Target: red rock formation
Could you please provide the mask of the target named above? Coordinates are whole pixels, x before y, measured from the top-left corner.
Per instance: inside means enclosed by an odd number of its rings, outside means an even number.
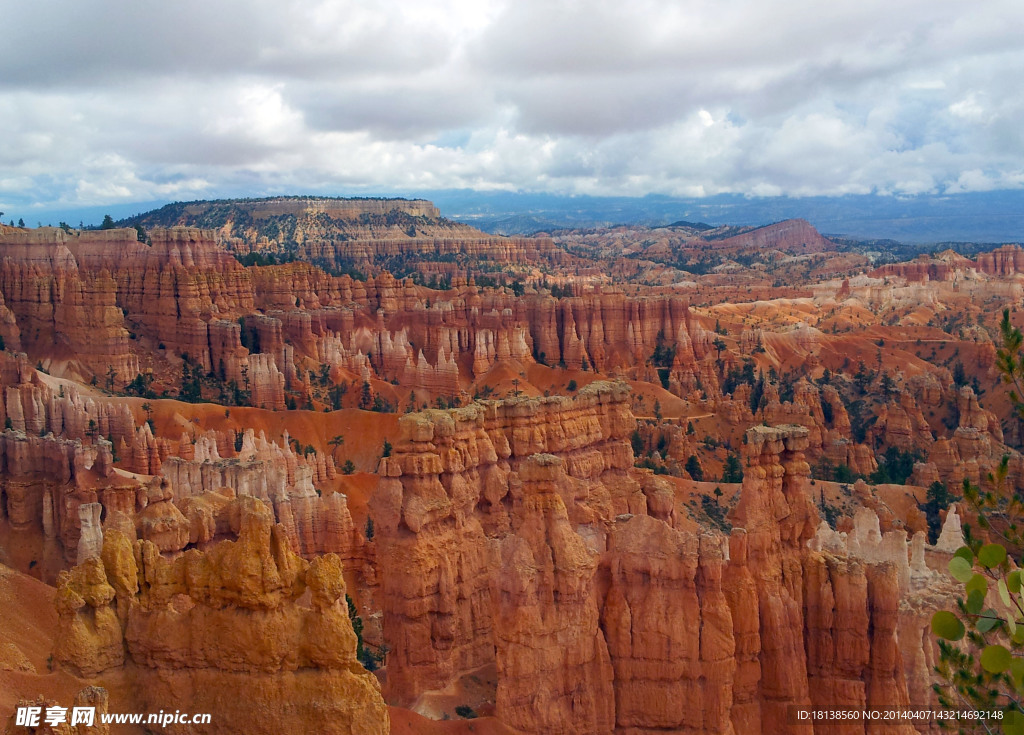
[[[615,725],[615,705],[612,687],[612,669],[603,633],[598,626],[598,602],[594,580],[598,559],[571,527],[562,498],[556,487],[563,478],[560,458],[536,453],[520,466],[521,504],[513,533],[502,540],[492,588],[494,638],[499,679],[496,706],[501,720],[527,733],[610,733]]]
[[[798,635],[802,628],[802,592],[800,583],[800,550],[812,534],[818,516],[801,486],[810,472],[803,456],[808,432],[801,426],[784,430],[756,426],[748,430],[744,453],[746,463],[743,494],[733,514],[735,525],[745,528],[745,533],[733,537],[730,555],[737,565],[746,567],[746,573],[732,572],[727,579],[727,595],[734,618],[750,620],[750,601],[740,590],[750,590],[751,582],[756,593],[760,649],[758,678],[736,687],[735,697],[750,704],[733,711],[733,724],[737,731],[782,732],[792,730],[784,711],[787,704],[809,704],[806,661]]]
[[[619,730],[647,732],[688,730],[729,733],[737,666],[737,644],[734,622],[722,586],[727,540],[718,535],[697,536],[689,532],[677,531],[650,516],[636,515],[613,526],[602,570],[609,580],[602,608],[602,622],[615,672],[615,715]],[[686,609],[686,616],[674,613]]]
[[[914,261],[906,263],[888,264],[877,269],[870,274],[877,278],[894,277],[900,277],[912,282],[944,281],[951,280],[954,274],[954,270],[949,263],[941,261],[934,261],[927,255],[921,255]]]
[[[581,414],[572,404],[522,400],[405,417],[395,455],[381,464],[381,488],[372,502],[383,577],[384,635],[389,646],[388,697],[409,703],[426,690],[444,688],[460,673],[494,660],[498,665],[498,715],[526,732],[648,732],[690,729],[712,732],[802,732],[788,717],[787,705],[834,702],[859,706],[883,702],[887,690],[909,701],[895,635],[902,568],[882,557],[858,563],[846,549],[841,558],[809,554],[807,547],[819,520],[806,489],[808,430],[799,426],[751,428],[747,433],[745,477],[730,542],[713,533],[698,537],[667,525],[674,515],[655,482],[645,484],[645,503],[633,503],[634,491],[617,489],[625,478],[604,470],[586,495],[574,487],[590,445],[608,441],[608,430],[565,446],[550,428],[551,419]],[[600,704],[607,691],[603,648],[614,672],[612,709]],[[618,400],[611,394],[595,415],[611,417]],[[554,663],[566,655],[581,665],[567,669]],[[597,395],[580,397],[588,406],[608,388],[597,388]],[[601,554],[595,575],[593,553]],[[553,447],[560,459],[543,454]],[[593,610],[601,622],[595,634]],[[547,413],[548,428],[537,423]],[[669,613],[687,609],[686,618]]]
[[[80,506],[97,503],[96,480],[105,479],[111,486],[118,483],[110,478],[112,471],[110,443],[84,447],[79,441],[26,435],[20,432],[8,430],[0,434],[0,465],[3,475],[3,483],[0,487],[0,506],[11,527],[18,531],[31,531],[49,539],[59,540],[65,559],[70,562],[77,562],[82,520]],[[137,486],[135,482],[121,483],[133,487]]]
[[[877,413],[877,419],[868,432],[875,447],[896,447],[905,451],[917,450],[926,455],[934,440],[931,428],[910,392],[905,391],[900,393],[896,401],[883,405]]]
[[[1005,245],[987,253],[980,253],[976,260],[978,270],[989,275],[998,276],[1010,276],[1024,272],[1024,252],[1019,245]]]
[[[799,254],[822,252],[835,249],[835,244],[820,235],[812,225],[803,219],[792,219],[748,231],[735,236],[714,241],[709,245],[717,250],[736,251],[755,250],[762,251],[770,249]]]
[[[174,709],[218,713],[205,732],[286,732],[300,725],[323,731],[350,733],[388,733],[390,721],[376,681],[356,660],[356,638],[344,604],[345,587],[340,560],[331,554],[307,563],[292,553],[265,505],[254,498],[240,498],[232,503],[232,526],[238,529],[238,541],[224,541],[205,552],[191,551],[169,563],[150,541],[131,542],[117,531],[108,531],[101,560],[92,559],[61,577],[57,603],[62,621],[53,659],[69,669],[87,675],[122,666],[134,682],[141,710]],[[184,596],[189,604],[169,605]],[[309,604],[299,603],[308,589]],[[172,732],[186,731],[173,725]]]
[[[116,285],[108,269],[87,270],[81,269],[68,245],[69,237],[63,230],[52,228],[32,230],[5,228],[0,234],[0,288],[5,304],[0,316],[6,325],[5,344],[68,363],[68,371],[78,377],[105,376],[110,368],[117,374],[114,385],[123,385],[139,373],[138,359],[130,352],[128,334],[122,314],[116,303]],[[109,246],[126,248],[135,237],[134,230],[111,231],[107,240]]]
[[[624,386],[597,382],[579,391],[577,398],[523,399],[475,405],[452,411],[431,411],[404,416],[400,422],[402,435],[393,456],[380,462],[381,484],[370,505],[376,527],[379,565],[390,572],[382,580],[385,639],[393,652],[389,655],[388,697],[409,703],[426,689],[441,688],[457,672],[493,661],[492,618],[488,578],[496,562],[487,551],[487,538],[507,536],[521,498],[511,490],[510,476],[534,453],[552,453],[563,459],[567,477],[557,486],[572,523],[594,523],[627,512],[644,512],[646,501],[637,482],[630,476],[633,460],[627,437],[631,427]]]
[[[263,353],[248,356],[247,361],[248,373],[246,382],[249,387],[251,404],[256,407],[267,408],[277,410],[284,409],[286,405],[285,394],[285,377],[280,371],[272,355]]]
[[[3,735],[51,735],[56,732],[65,735],[110,735],[110,725],[103,722],[103,716],[109,712],[109,695],[105,688],[94,686],[87,686],[75,696],[71,708],[66,708],[66,702],[60,702],[39,696],[35,699],[23,699],[18,701],[15,711],[8,719]],[[72,716],[65,722],[52,726],[45,723],[45,713],[49,707],[58,707],[65,708],[67,713],[72,713],[75,708],[93,708],[93,724],[79,723],[71,725]],[[17,724],[17,710],[23,707],[36,707],[41,714],[40,725],[36,727]]]
[[[307,263],[245,268],[224,248],[273,250],[277,241],[253,239],[242,218],[218,231],[152,228],[149,244],[130,230],[77,233],[0,229],[0,337],[29,354],[0,353],[0,418],[11,427],[0,438],[0,507],[12,533],[52,538],[67,562],[83,562],[64,582],[65,662],[84,671],[126,658],[145,686],[171,683],[181,694],[241,686],[247,666],[260,693],[285,680],[283,693],[305,703],[305,685],[280,670],[305,672],[304,638],[285,654],[272,643],[249,654],[227,622],[272,609],[294,626],[299,587],[312,584],[299,561],[336,553],[356,579],[371,638],[389,644],[386,685],[393,702],[422,704],[479,665],[497,667],[497,713],[525,732],[798,731],[785,712],[790,703],[881,705],[926,693],[930,660],[923,639],[928,601],[918,598],[908,550],[866,527],[863,514],[825,535],[806,488],[807,461],[822,458],[866,475],[876,468],[872,448],[855,442],[839,390],[810,381],[827,364],[840,390],[849,390],[839,362],[879,352],[879,361],[904,360],[903,393],[882,408],[868,435],[873,444],[928,451],[930,461],[915,468],[916,482],[983,480],[1005,450],[998,420],[969,389],[956,395],[960,427],[933,442],[948,399],[949,374],[922,366],[926,359],[889,325],[905,317],[928,343],[956,342],[925,323],[985,292],[1015,294],[1016,250],[993,254],[978,268],[947,255],[882,276],[937,279],[911,286],[858,276],[824,286],[810,299],[774,299],[780,291],[757,285],[769,273],[732,264],[710,276],[664,288],[610,287],[597,266],[549,274],[564,296],[551,296],[536,268],[572,260],[547,240],[493,238],[452,223],[411,221],[436,212],[323,210],[286,200],[252,217],[288,227],[303,256],[374,273],[364,280],[332,275]],[[152,424],[135,424],[140,402],[73,384],[114,367],[116,388],[140,369],[154,371],[157,391],[173,387],[186,351],[200,368],[248,393],[254,405],[281,410],[295,399],[317,411],[283,419],[308,435],[337,424],[317,413],[338,399],[329,389],[370,383],[372,393],[408,404],[525,386],[528,393],[558,392],[570,378],[585,385],[576,398],[525,398],[405,416],[393,455],[379,463],[379,489],[353,477],[351,511],[326,453],[304,457],[249,429],[235,445],[239,423],[267,426],[273,415],[197,406],[159,404]],[[665,409],[657,430],[671,440],[661,457],[673,473],[692,453],[714,475],[724,454],[684,434],[688,423],[736,448],[744,425],[769,422],[746,433],[744,485],[715,503],[730,506],[731,537],[694,526],[706,486],[636,470],[628,436],[636,429],[623,386],[589,382],[591,369],[633,380],[644,399]],[[260,572],[283,579],[275,591],[247,589],[249,576],[213,574],[221,541],[236,534],[242,505],[277,521],[264,552],[250,548]],[[769,383],[763,406],[752,414],[747,384],[723,398],[717,383],[748,351],[758,370],[803,371],[788,401]],[[828,245],[800,223],[784,223],[709,245],[731,254],[763,247],[800,253]],[[984,379],[995,349],[982,328],[960,332],[966,369]],[[515,288],[481,288],[464,273],[470,257],[500,264],[521,280]],[[442,292],[380,270],[387,264],[451,277]],[[860,483],[850,501],[877,509],[887,530],[900,520]],[[103,531],[128,537],[111,559],[95,561]],[[632,257],[633,273],[678,278],[678,273]],[[360,531],[365,492],[378,538],[368,544]],[[666,236],[645,253],[676,259],[679,244]],[[707,325],[720,316],[728,333],[721,351]],[[755,303],[740,309],[717,303],[724,292]],[[210,646],[212,654],[177,645],[187,636]],[[1010,482],[1020,484],[1024,461],[1013,455]],[[141,593],[121,573],[131,557]],[[817,306],[837,330],[813,327]],[[848,327],[871,324],[870,340]],[[218,392],[204,377],[207,401]]]
[[[692,321],[685,300],[674,296],[630,297],[613,290],[557,300],[537,294],[515,297],[505,289],[481,291],[474,286],[457,284],[434,308],[426,308],[430,292],[384,273],[366,281],[330,276],[305,264],[245,268],[215,243],[211,231],[155,228],[148,244],[138,241],[134,230],[113,230],[67,234],[62,230],[0,232],[0,245],[9,252],[0,271],[0,298],[5,298],[15,321],[11,328],[40,337],[26,346],[34,360],[38,354],[60,374],[106,380],[106,366],[113,365],[115,387],[130,381],[140,370],[133,346],[158,347],[190,359],[204,371],[250,392],[255,406],[283,408],[283,389],[312,393],[299,379],[306,360],[351,372],[364,380],[394,381],[430,395],[455,396],[498,364],[526,366],[536,360],[573,369],[647,370],[643,365],[659,347],[675,354],[666,379],[672,391],[689,397],[699,385],[716,401],[718,373],[712,360],[711,334]],[[178,382],[177,367],[156,376],[173,386]],[[37,303],[40,292],[59,294],[58,302]],[[65,361],[65,353],[77,355],[82,370]],[[498,250],[518,247],[497,238]],[[64,353],[52,349],[66,334]],[[508,252],[499,257],[518,263],[519,256]],[[471,362],[456,359],[465,352],[474,355]],[[150,451],[141,446],[137,463]],[[122,437],[131,449],[132,437]]]
[[[747,433],[744,493],[732,516],[745,530],[733,532],[729,564],[726,568],[725,586],[734,621],[737,666],[731,722],[737,732],[796,732],[810,729],[787,718],[786,703],[834,707],[864,707],[909,702],[900,648],[897,644],[898,609],[901,597],[899,564],[886,561],[862,565],[851,557],[806,552],[806,544],[817,516],[805,490],[807,466],[802,457],[807,432],[801,427],[753,427]],[[892,732],[914,732],[911,726],[893,726]],[[906,568],[906,542],[904,536],[902,564]],[[752,617],[751,598],[756,599],[756,617]]]
[[[982,409],[972,388],[967,385],[960,389],[957,399],[959,422],[958,429],[972,430],[982,434],[987,434],[994,441],[1000,444],[1003,440],[1003,436],[999,421],[992,412]]]
[[[42,354],[52,359],[77,361],[83,369],[67,368],[72,375],[105,377],[109,365],[116,372],[115,385],[124,385],[139,373],[138,359],[132,354],[123,313],[133,328],[178,352],[191,354],[207,371],[211,368],[206,324],[214,315],[253,310],[252,287],[248,274],[236,260],[215,245],[209,232],[183,229],[153,230],[149,244],[138,241],[135,229],[64,233],[62,229],[6,230],[0,234],[0,290],[20,329],[22,346],[32,354]]]

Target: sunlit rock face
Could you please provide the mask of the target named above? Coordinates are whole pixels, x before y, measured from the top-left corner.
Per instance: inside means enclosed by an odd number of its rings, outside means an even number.
[[[267,506],[253,497],[240,497],[226,507],[238,539],[220,542],[205,552],[192,550],[168,562],[152,541],[134,542],[115,529],[107,532],[100,558],[92,558],[60,576],[57,603],[61,623],[53,657],[60,665],[79,675],[92,676],[123,667],[143,710],[175,709],[218,713],[204,732],[281,732],[311,725],[326,733],[389,733],[389,718],[377,681],[356,659],[356,636],[347,612],[341,560],[332,553],[307,562],[294,554]],[[171,726],[172,731],[189,732],[185,726]]]

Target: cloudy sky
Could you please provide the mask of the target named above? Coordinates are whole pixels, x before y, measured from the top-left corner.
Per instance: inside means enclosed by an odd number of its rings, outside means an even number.
[[[278,193],[403,193],[446,188],[500,189],[612,195],[738,193],[757,196],[868,193],[906,194],[1018,188],[1024,184],[1024,4],[1019,0],[687,0],[374,0],[174,0],[0,0],[5,31],[0,50],[0,211]]]

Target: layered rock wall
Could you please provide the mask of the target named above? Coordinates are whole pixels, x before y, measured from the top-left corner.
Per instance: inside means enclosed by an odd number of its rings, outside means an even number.
[[[631,477],[632,455],[627,439],[631,424],[623,385],[598,383],[581,390],[577,398],[524,399],[482,403],[452,411],[431,411],[406,416],[399,422],[402,435],[393,456],[381,461],[379,488],[370,505],[376,528],[379,566],[388,570],[382,581],[385,638],[390,646],[388,688],[394,700],[410,703],[424,691],[441,687],[460,671],[494,661],[493,620],[489,579],[500,561],[487,539],[508,536],[524,502],[518,469],[533,453],[551,453],[561,458],[567,475],[557,488],[571,524],[592,524],[628,512],[645,513],[646,501],[638,482]]]
[[[897,642],[907,564],[905,539],[902,566],[891,553],[872,556],[861,550],[808,548],[820,521],[809,494],[808,430],[802,426],[754,427],[745,435],[745,477],[730,536],[672,528],[677,518],[651,483],[640,485],[632,475],[624,394],[613,386],[594,385],[575,401],[512,401],[406,416],[395,455],[381,464],[381,487],[371,504],[383,577],[384,637],[389,647],[388,698],[409,705],[427,691],[444,689],[464,672],[493,661],[498,669],[497,715],[525,732],[806,732],[810,727],[793,722],[788,708],[795,705],[865,706],[909,700],[905,668]]]
[[[596,585],[597,558],[571,526],[564,503],[557,487],[563,476],[561,459],[550,454],[534,454],[518,469],[522,485],[522,506],[513,532],[501,541],[498,567],[492,579],[492,605],[498,679],[496,707],[505,723],[532,732],[579,734],[611,732],[615,722],[613,672],[604,633],[599,626],[599,608]]]
[[[101,559],[93,558],[60,577],[57,601],[61,629],[54,648],[54,661],[80,675],[91,676],[122,666],[134,684],[140,710],[174,709],[217,713],[211,725],[193,726],[187,732],[238,732],[276,733],[294,730],[299,725],[325,732],[389,733],[389,717],[376,679],[356,661],[356,637],[345,606],[345,585],[340,558],[329,554],[307,563],[292,552],[267,507],[255,498],[238,498],[228,508],[238,540],[221,542],[204,553],[193,550],[168,562],[151,542],[134,542],[117,531],[108,531]]]

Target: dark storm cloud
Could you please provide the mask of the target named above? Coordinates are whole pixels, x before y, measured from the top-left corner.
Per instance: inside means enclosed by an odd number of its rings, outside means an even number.
[[[230,77],[239,74],[258,74],[276,77],[311,78],[334,75],[337,71],[391,73],[414,72],[445,57],[446,52],[437,37],[409,22],[398,7],[358,2],[313,3],[266,0],[180,0],[168,3],[87,0],[80,2],[44,1],[6,4],[4,24],[21,32],[6,36],[0,51],[0,84],[39,87],[116,84],[131,79],[148,79],[159,85],[161,77],[192,75]]]
[[[375,84],[351,86],[339,84],[330,88],[331,93],[325,95],[323,87],[315,85],[304,85],[301,89],[287,94],[288,101],[303,112],[306,122],[312,129],[320,131],[372,131],[377,139],[400,139],[433,137],[444,131],[485,123],[494,103],[486,87],[477,86],[476,80],[462,80],[466,85],[471,84],[475,92],[468,94],[465,86],[425,79],[416,83],[402,82],[385,85]]]

